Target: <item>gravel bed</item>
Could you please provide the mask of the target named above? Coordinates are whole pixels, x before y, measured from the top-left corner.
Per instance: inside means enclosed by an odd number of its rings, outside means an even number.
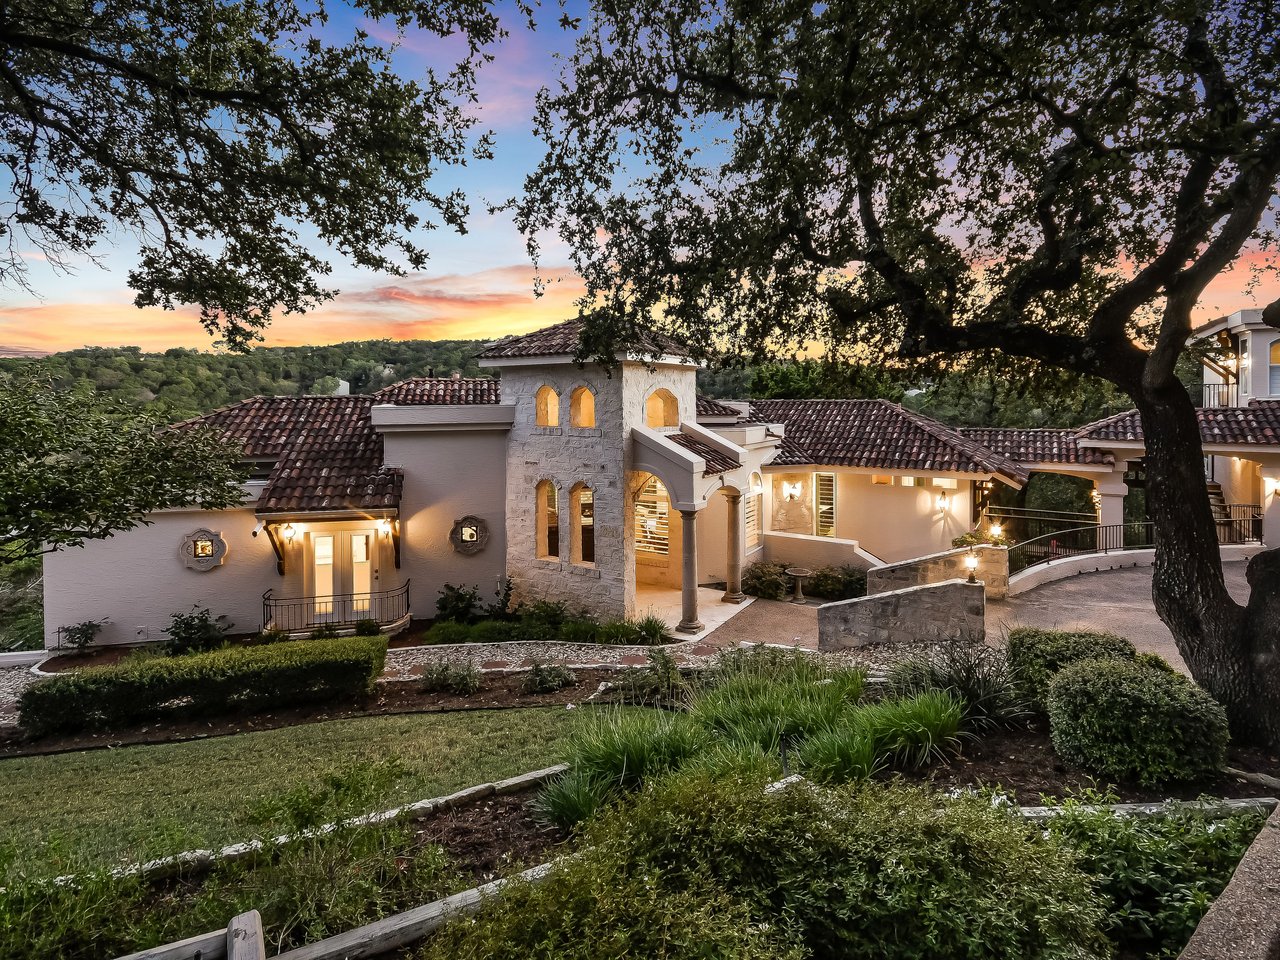
[[[483,671],[524,670],[535,662],[556,663],[579,668],[644,666],[653,650],[662,649],[671,654],[679,666],[696,669],[710,666],[725,649],[708,646],[697,638],[661,647],[529,642],[424,646],[388,650],[383,681],[409,680],[428,664],[443,663],[472,666]],[[823,654],[807,648],[776,645],[784,649],[793,649],[835,666],[859,666],[873,676],[883,675],[894,664],[904,659],[933,655],[940,647],[929,645],[895,646],[872,646]]]
[[[31,672],[28,666],[21,667],[0,668],[0,724],[9,724],[16,723],[18,698],[25,688],[40,678]]]

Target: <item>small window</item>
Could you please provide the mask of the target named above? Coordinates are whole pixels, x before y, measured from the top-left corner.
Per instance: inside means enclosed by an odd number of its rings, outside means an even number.
[[[1280,339],[1271,344],[1269,352],[1269,396],[1280,396]]]
[[[872,475],[871,481],[873,485],[893,485],[893,477],[890,475]]]
[[[912,476],[905,476],[900,478],[900,484],[904,487],[913,487],[917,486],[917,478]]]
[[[939,478],[935,477],[932,481],[932,485],[937,488],[952,490],[958,489],[958,480],[951,478]]]
[[[572,520],[572,559],[574,563],[585,565],[593,565],[595,560],[594,539],[594,494],[591,488],[584,484],[576,485],[571,494]]]
[[[536,487],[537,511],[536,522],[537,546],[536,550],[538,558],[555,560],[559,558],[559,525],[557,489],[551,480],[541,480]]]
[[[580,386],[572,392],[570,402],[571,426],[578,428],[591,428],[596,426],[595,399],[593,392],[585,386]]]
[[[646,425],[652,429],[679,426],[680,419],[678,401],[672,392],[664,388],[660,388],[649,395],[646,400],[645,409]]]
[[[816,473],[815,478],[816,520],[816,532],[818,536],[834,536],[836,513],[836,492],[835,475],[828,473]]]
[[[555,427],[559,425],[559,395],[552,387],[544,385],[537,391],[535,399],[536,413],[536,425],[544,427]]]
[[[214,556],[215,550],[214,540],[202,538],[192,541],[193,556],[196,558],[210,558]]]
[[[669,502],[666,489],[656,477],[651,477],[637,496],[634,522],[636,550],[640,553],[666,557],[669,552]]]

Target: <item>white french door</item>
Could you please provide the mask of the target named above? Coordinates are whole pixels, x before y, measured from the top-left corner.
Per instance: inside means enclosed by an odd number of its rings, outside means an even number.
[[[371,608],[371,597],[378,574],[375,555],[376,531],[371,529],[312,534],[312,595],[314,599],[314,613],[317,620],[352,621],[366,616]]]

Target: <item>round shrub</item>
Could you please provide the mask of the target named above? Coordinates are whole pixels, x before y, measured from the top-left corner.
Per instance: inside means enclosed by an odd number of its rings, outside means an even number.
[[[793,579],[787,575],[782,564],[763,561],[758,561],[748,565],[742,572],[742,590],[746,594],[764,599],[781,600],[793,590]]]
[[[1044,710],[1049,684],[1055,674],[1064,667],[1082,660],[1112,659],[1133,661],[1137,651],[1128,640],[1108,633],[1081,631],[1058,631],[1027,628],[1017,628],[1009,633],[1007,647],[1008,665],[1013,678],[1022,688],[1029,703],[1038,710]]]
[[[1085,660],[1062,669],[1049,684],[1048,703],[1051,737],[1060,755],[1097,775],[1150,786],[1197,779],[1222,769],[1229,737],[1225,710],[1206,692],[1182,675],[1161,671],[1134,661],[1112,660]]]

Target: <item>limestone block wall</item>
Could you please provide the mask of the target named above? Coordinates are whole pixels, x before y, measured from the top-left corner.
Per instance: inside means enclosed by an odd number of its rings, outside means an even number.
[[[819,650],[830,651],[876,644],[928,644],[955,640],[982,642],[985,638],[985,599],[982,586],[958,579],[940,583],[917,586],[824,605],[818,608]]]
[[[873,567],[867,573],[867,593],[872,594],[895,590],[910,586],[938,583],[958,578],[967,580],[968,572],[965,562],[970,548],[957,548],[906,561]],[[1009,588],[1008,553],[1007,548],[981,544],[972,549],[978,558],[978,566],[974,576],[986,586],[986,596],[993,599],[1005,598]]]

